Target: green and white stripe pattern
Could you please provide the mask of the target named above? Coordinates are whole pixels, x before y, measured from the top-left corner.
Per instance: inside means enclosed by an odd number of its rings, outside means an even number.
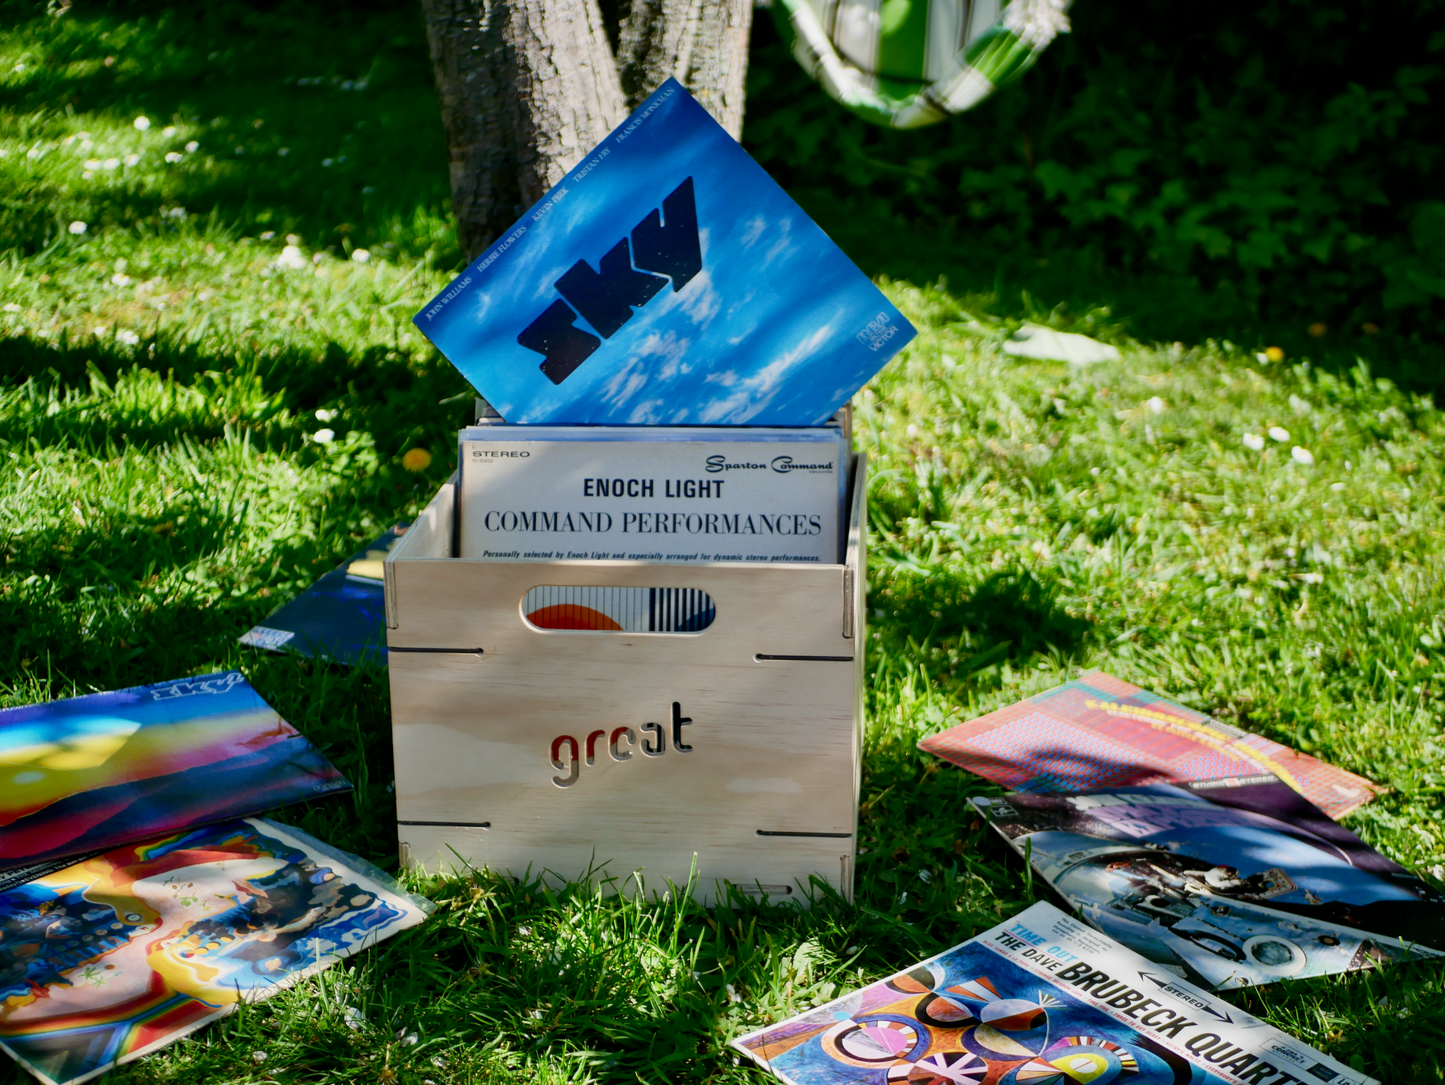
[[[893,128],[914,128],[938,122],[977,104],[997,87],[1021,75],[1058,33],[1069,31],[1068,0],[1014,0],[1001,10],[1001,0],[776,0],[775,14],[792,40],[795,57],[832,97],[863,118]]]

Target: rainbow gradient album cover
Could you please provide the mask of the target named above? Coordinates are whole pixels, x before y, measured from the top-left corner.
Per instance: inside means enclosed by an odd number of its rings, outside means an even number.
[[[901,312],[676,80],[671,78],[413,319],[417,326],[509,424],[542,424],[813,426],[822,424],[917,333]]]
[[[238,1003],[259,1001],[313,973],[422,921],[432,905],[406,893],[372,865],[329,848],[300,831],[266,821],[246,819],[183,831],[88,858],[0,895],[0,1046],[47,1085],[74,1085],[166,1045],[235,1009]]]
[[[276,713],[237,671],[231,671],[0,711],[0,871],[35,867],[198,824],[257,813],[289,803],[350,789],[351,785],[314,746]]]

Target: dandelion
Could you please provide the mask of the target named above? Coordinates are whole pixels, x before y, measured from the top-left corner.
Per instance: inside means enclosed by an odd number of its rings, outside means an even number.
[[[199,149],[200,145],[196,140],[191,140],[185,146],[185,151],[188,153],[194,153]]]
[[[1242,441],[1247,448],[1257,451],[1262,450],[1265,445],[1265,440],[1263,436],[1249,432],[1243,434]]]
[[[431,465],[432,457],[428,450],[421,448],[411,448],[404,454],[401,461],[403,468],[410,472],[419,472],[424,471]]]
[[[143,132],[147,131],[150,127],[151,123],[147,117],[143,116],[137,116],[133,122],[133,127],[137,130]]]
[[[120,160],[117,158],[108,158],[101,163],[102,168],[106,170],[114,170],[118,168],[120,164]]]
[[[1281,443],[1289,441],[1290,435],[1286,429],[1278,426],[1273,426],[1267,431],[1270,438]]]
[[[366,248],[357,248],[352,251],[351,256],[352,260],[359,263],[366,263],[370,261],[371,257],[371,253]]]
[[[282,252],[276,261],[276,266],[296,270],[306,267],[307,262],[300,249],[295,244],[289,244],[284,247]]]
[[[1160,397],[1155,396],[1146,401],[1145,406],[1149,413],[1156,415],[1162,414],[1166,409],[1166,405]]]
[[[366,1022],[364,1014],[357,1008],[348,1006],[343,1008],[343,1018],[346,1025],[353,1031],[360,1031]]]
[[[1283,361],[1286,356],[1284,351],[1280,348],[1276,346],[1271,346],[1266,348],[1265,353],[1265,361],[1276,363]]]
[[[77,236],[86,234],[88,227],[85,222],[77,220],[70,223],[68,227],[69,233]]]
[[[165,162],[172,164],[182,161],[184,156],[179,152],[172,151],[166,153],[164,157]]]
[[[336,416],[336,411],[321,408],[316,410],[314,413],[316,419],[323,422],[332,422]]]
[[[102,164],[100,160],[96,159],[87,159],[84,164],[85,169],[92,171],[100,169]]]
[[[1316,463],[1313,455],[1306,449],[1299,446],[1293,446],[1291,453],[1292,459],[1297,463],[1303,466],[1312,466]]]
[[[328,444],[334,441],[335,437],[334,430],[327,428],[323,428],[312,435],[312,439],[319,444]]]
[[[162,131],[162,136],[168,138],[174,137],[177,133],[177,128],[174,126],[167,126]]]

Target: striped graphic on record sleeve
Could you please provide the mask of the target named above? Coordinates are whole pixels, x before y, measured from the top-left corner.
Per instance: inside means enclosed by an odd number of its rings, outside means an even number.
[[[716,614],[715,604],[707,593],[697,589],[644,587],[610,587],[563,585],[540,585],[529,590],[523,600],[522,612],[528,622],[538,629],[604,631],[642,633],[677,633],[700,632],[712,624]]]

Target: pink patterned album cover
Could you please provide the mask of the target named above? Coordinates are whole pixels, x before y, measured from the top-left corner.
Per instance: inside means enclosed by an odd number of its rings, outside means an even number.
[[[1176,783],[1269,773],[1287,782],[1335,820],[1373,799],[1379,788],[1366,779],[1258,735],[1246,732],[1099,671],[1091,671],[1072,681],[920,741],[918,747],[1018,792],[1054,792],[1156,783]]]

